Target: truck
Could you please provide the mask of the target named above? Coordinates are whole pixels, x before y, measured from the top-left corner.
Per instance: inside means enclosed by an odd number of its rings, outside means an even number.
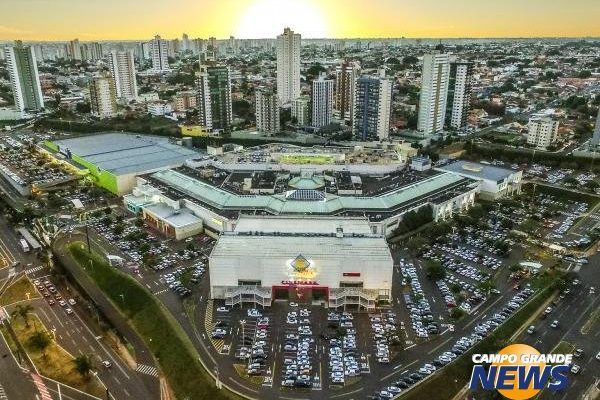
[[[20,245],[23,251],[23,252],[28,253],[30,250],[29,244],[24,239],[20,239]]]

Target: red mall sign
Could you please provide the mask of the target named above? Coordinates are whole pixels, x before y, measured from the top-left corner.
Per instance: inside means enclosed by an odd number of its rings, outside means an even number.
[[[298,286],[317,286],[319,285],[318,282],[314,281],[303,281],[287,280],[283,280],[285,281],[281,281],[282,286],[283,285]]]
[[[343,275],[345,277],[360,277],[361,275],[361,273],[359,272],[344,272]]]

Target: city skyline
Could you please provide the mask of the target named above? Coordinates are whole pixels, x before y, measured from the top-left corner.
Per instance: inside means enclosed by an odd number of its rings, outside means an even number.
[[[134,0],[107,0],[100,3],[81,3],[70,0],[7,0],[0,5],[0,13],[12,17],[0,25],[0,40],[46,40],[63,41],[78,37],[81,41],[98,40],[136,40],[149,38],[158,33],[164,38],[180,37],[184,31],[192,37],[210,37],[226,38],[232,35],[238,38],[274,38],[287,26],[305,38],[383,38],[387,37],[460,38],[523,37],[600,37],[600,25],[596,23],[600,12],[600,3],[591,0],[555,1],[531,0],[526,3],[516,0],[495,3],[472,0],[461,0],[441,3],[435,0],[411,1],[376,0],[372,3],[361,0],[333,0],[323,3],[312,0],[225,0],[217,2],[207,1],[175,0],[167,3],[155,4]],[[136,15],[136,24],[131,23],[131,15]]]

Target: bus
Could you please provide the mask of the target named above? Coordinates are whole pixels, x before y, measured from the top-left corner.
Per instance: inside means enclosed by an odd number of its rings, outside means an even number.
[[[23,251],[23,252],[28,253],[30,250],[30,248],[28,244],[24,239],[20,239],[20,244]]]

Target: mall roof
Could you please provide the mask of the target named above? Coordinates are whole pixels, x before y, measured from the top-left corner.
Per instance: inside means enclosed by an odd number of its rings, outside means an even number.
[[[437,169],[448,172],[452,172],[476,179],[483,179],[497,182],[506,178],[520,171],[511,170],[511,169],[500,168],[495,166],[460,160],[440,167]]]
[[[160,203],[151,205],[145,207],[145,211],[150,213],[159,218],[167,222],[171,225],[177,227],[182,227],[193,224],[201,223],[203,221],[187,210],[177,210],[165,204]]]
[[[361,218],[314,217],[306,216],[289,217],[267,216],[251,216],[242,214],[238,220],[235,228],[235,232],[251,232],[274,233],[272,232],[301,234],[305,233],[318,234],[333,234],[337,233],[338,228],[341,228],[344,234],[354,234],[371,235],[371,231],[367,218]]]
[[[240,195],[223,190],[210,184],[173,170],[164,170],[152,174],[151,177],[164,184],[184,194],[218,209],[262,209],[276,215],[283,214],[330,214],[345,210],[388,210],[409,202],[414,201],[423,196],[437,194],[442,188],[463,183],[465,179],[455,174],[447,173],[438,174],[386,193],[372,197],[338,196],[329,194],[325,200],[317,201],[307,201],[286,199],[283,195]]]
[[[120,175],[150,171],[165,167],[173,167],[181,165],[187,160],[198,156],[198,153],[178,145],[168,142],[167,138],[162,138],[129,134],[114,132],[60,140],[53,142],[59,147],[59,151],[64,154],[68,148],[72,154],[80,157],[101,169],[106,170],[116,175]]]
[[[292,259],[300,254],[307,258],[321,261],[330,260],[338,260],[342,262],[349,260],[355,260],[386,261],[393,262],[388,245],[383,237],[345,237],[341,238],[333,237],[304,237],[300,240],[294,236],[251,236],[226,233],[220,236],[210,255],[211,259],[218,257],[228,258],[233,257],[258,257],[262,258],[277,257],[288,254]]]

